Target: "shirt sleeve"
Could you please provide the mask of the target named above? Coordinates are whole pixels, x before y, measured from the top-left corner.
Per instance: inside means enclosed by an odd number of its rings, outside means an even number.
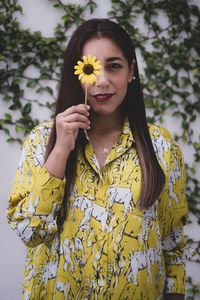
[[[187,218],[188,214],[188,207],[185,192],[186,175],[182,152],[179,146],[172,140],[172,144],[170,158],[170,164],[167,182],[168,185],[167,196],[166,212],[165,217],[164,232],[162,240],[162,244],[164,253],[166,269],[166,294],[169,293],[185,294],[185,264],[186,260],[192,256],[192,251],[187,245],[184,237],[184,233],[183,228]]]
[[[57,224],[57,214],[62,204],[64,193],[65,180],[62,180],[52,177],[48,172],[44,166],[45,142],[44,128],[36,127],[26,140],[23,146],[21,160],[15,176],[13,188],[10,195],[7,213],[8,222],[13,230],[19,235],[22,240],[27,246],[34,247],[43,242],[52,239],[58,231]]]

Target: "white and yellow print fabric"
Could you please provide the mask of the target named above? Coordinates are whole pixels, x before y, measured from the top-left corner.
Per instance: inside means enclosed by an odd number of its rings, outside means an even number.
[[[9,223],[28,247],[23,286],[23,299],[30,300],[44,299],[48,300],[81,299],[118,299],[151,300],[162,299],[163,292],[172,293],[184,293],[184,264],[189,252],[186,247],[183,232],[183,224],[188,213],[188,209],[185,197],[185,174],[182,154],[179,147],[172,139],[169,133],[163,128],[156,125],[149,125],[149,129],[156,154],[166,177],[166,182],[162,193],[155,203],[148,209],[142,212],[138,207],[138,199],[141,188],[141,171],[138,157],[133,137],[127,120],[126,120],[120,137],[108,155],[102,172],[101,172],[89,139],[84,153],[78,152],[77,174],[75,183],[71,190],[69,211],[62,232],[58,233],[57,222],[57,215],[63,200],[65,181],[51,177],[44,166],[44,155],[52,124],[46,122],[36,127],[25,141],[19,166],[10,198],[7,215]]]

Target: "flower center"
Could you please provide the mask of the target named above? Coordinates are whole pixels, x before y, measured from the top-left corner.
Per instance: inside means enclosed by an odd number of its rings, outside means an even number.
[[[94,69],[92,65],[90,64],[85,64],[83,68],[83,72],[87,75],[89,75],[93,73]]]

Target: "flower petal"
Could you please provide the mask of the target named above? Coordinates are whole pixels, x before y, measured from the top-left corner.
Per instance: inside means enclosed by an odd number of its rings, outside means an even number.
[[[88,63],[88,58],[85,56],[83,56],[83,63],[86,64]]]
[[[96,75],[100,75],[102,73],[100,71],[94,70],[93,74],[94,73]]]
[[[101,64],[99,60],[96,60],[96,56],[93,56],[89,54],[88,56],[83,56],[82,59],[84,61],[78,61],[76,66],[74,67],[75,71],[74,74],[77,75],[78,75],[78,79],[83,83],[87,83],[92,84],[97,80],[96,76],[100,74],[101,72],[98,70],[101,69]],[[85,65],[91,65],[92,69],[93,69],[92,73],[88,74],[89,72],[86,73],[87,67],[89,67]]]

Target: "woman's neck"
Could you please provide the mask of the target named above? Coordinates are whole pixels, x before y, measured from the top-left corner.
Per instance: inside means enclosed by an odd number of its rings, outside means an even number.
[[[111,131],[117,131],[122,129],[124,118],[123,119],[122,115],[105,115],[101,116],[94,113],[92,113],[91,118],[91,127],[90,132],[101,134],[107,133]]]

